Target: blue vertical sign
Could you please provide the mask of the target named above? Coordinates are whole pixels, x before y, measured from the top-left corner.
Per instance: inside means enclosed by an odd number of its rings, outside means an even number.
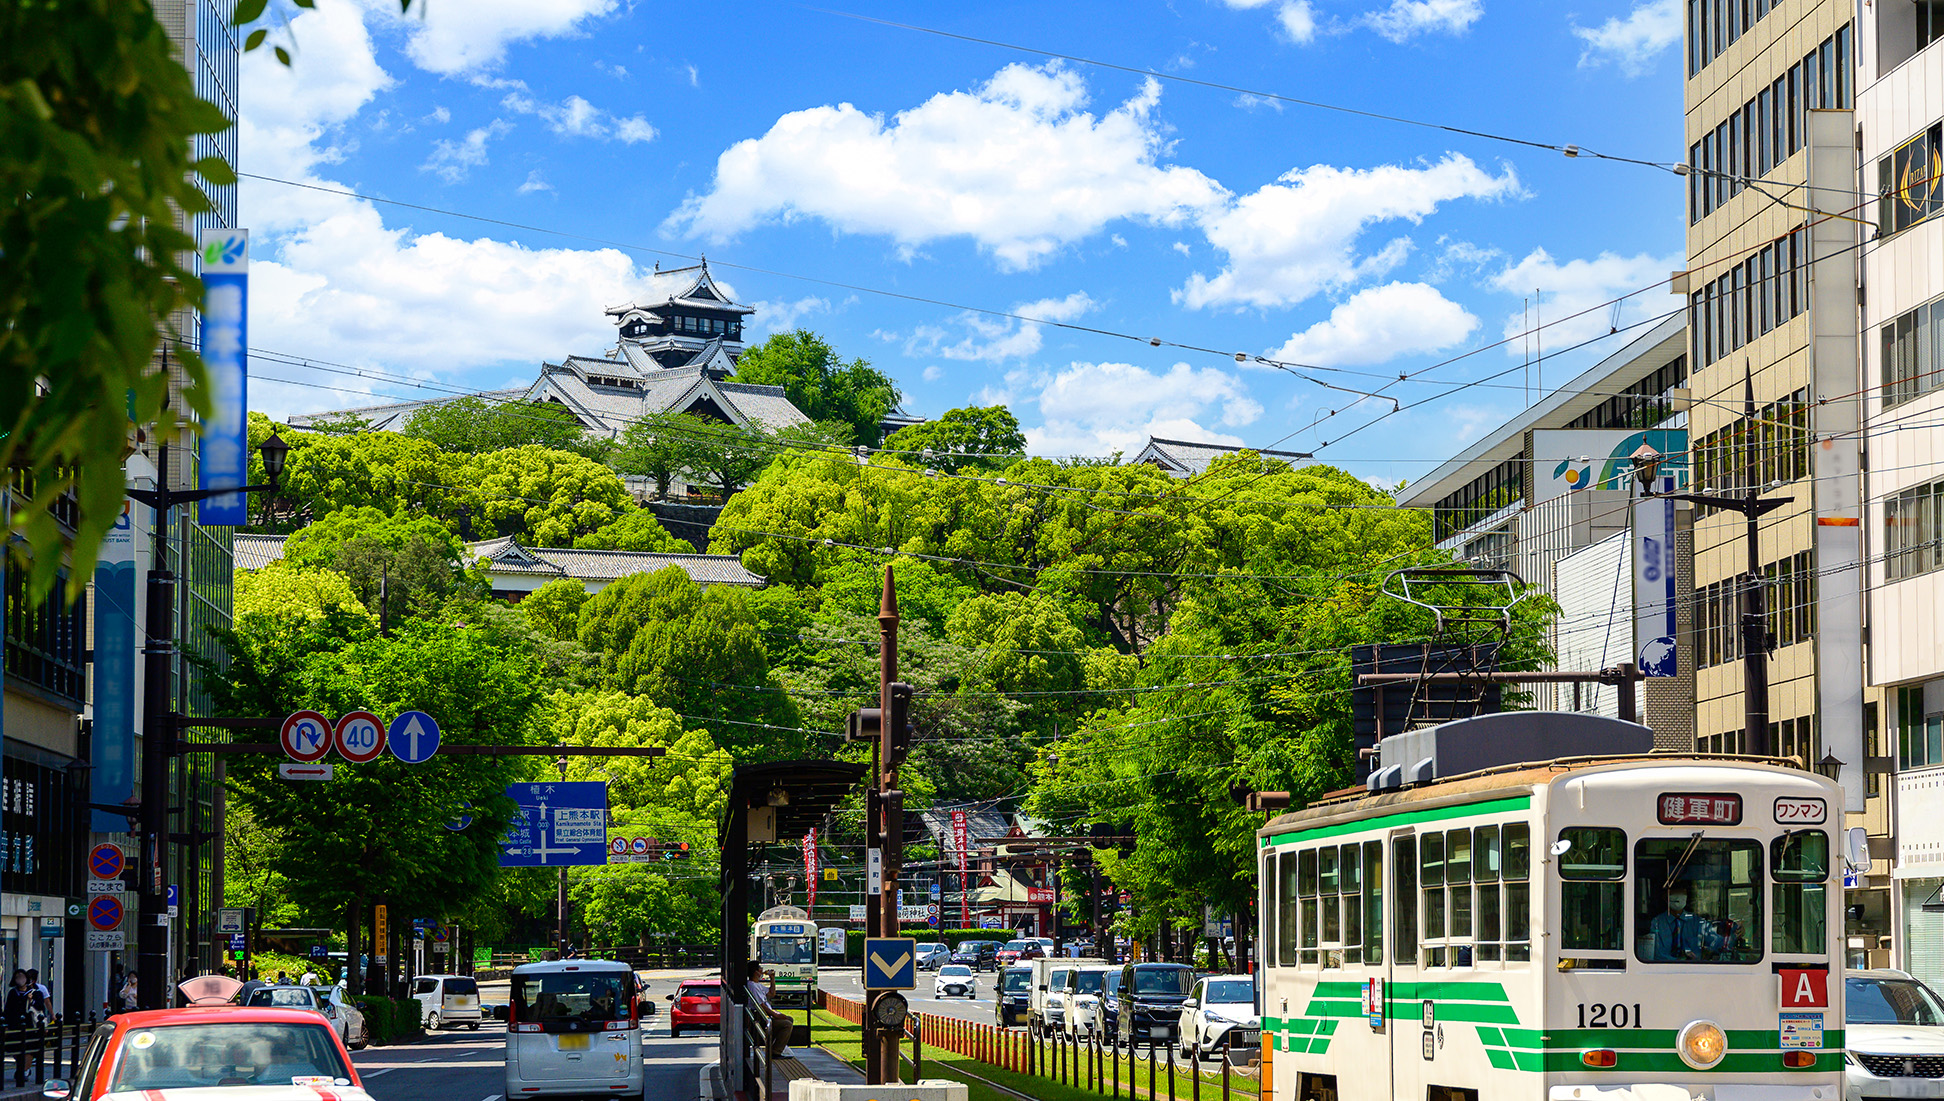
[[[91,803],[117,805],[130,803],[138,797],[135,761],[137,623],[136,551],[137,535],[133,503],[124,497],[121,514],[103,539],[94,572],[94,714],[91,739]],[[92,830],[99,832],[125,831],[129,826],[126,816],[95,808],[90,814]]]
[[[200,489],[239,487],[248,484],[247,355],[247,286],[248,230],[204,230],[200,239],[204,301],[201,320],[201,354],[210,386],[210,410],[203,423],[200,441]],[[200,503],[199,522],[205,525],[242,525],[247,523],[246,495],[237,491],[212,497]]]
[[[1640,499],[1634,506],[1633,543],[1634,588],[1634,642],[1637,666],[1645,677],[1672,677],[1679,676],[1677,614],[1678,610],[1675,501],[1662,496]],[[1673,476],[1663,476],[1659,492],[1672,493],[1677,482]]]

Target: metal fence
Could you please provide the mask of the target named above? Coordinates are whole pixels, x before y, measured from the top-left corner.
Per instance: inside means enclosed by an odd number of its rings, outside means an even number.
[[[10,1026],[0,1019],[0,1086],[6,1085],[6,1075],[11,1073],[11,1086],[19,1088],[52,1080],[70,1078],[81,1057],[88,1038],[101,1022],[92,1011],[84,1018],[77,1010],[64,1016],[50,1018],[31,1027]]]

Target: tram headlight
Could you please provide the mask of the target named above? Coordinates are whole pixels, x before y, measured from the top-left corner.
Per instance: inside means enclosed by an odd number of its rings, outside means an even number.
[[[1677,1042],[1677,1051],[1682,1060],[1691,1067],[1698,1070],[1708,1070],[1720,1063],[1727,1053],[1727,1040],[1724,1032],[1717,1023],[1706,1020],[1697,1020],[1689,1023],[1680,1030]]]

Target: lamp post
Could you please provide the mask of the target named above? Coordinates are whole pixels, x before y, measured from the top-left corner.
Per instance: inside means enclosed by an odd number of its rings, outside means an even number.
[[[159,445],[157,488],[128,490],[129,497],[154,509],[152,561],[146,579],[147,618],[146,637],[143,649],[145,686],[139,814],[141,887],[140,921],[137,927],[137,984],[141,1009],[161,1008],[169,1005],[167,891],[164,870],[168,839],[168,768],[178,749],[173,694],[176,579],[168,561],[168,521],[173,507],[231,493],[274,492],[278,487],[289,447],[274,433],[259,448],[268,482],[260,485],[178,490],[171,487],[168,443]]]
[[[1844,763],[1831,752],[1826,750],[1824,756],[1814,764],[1814,770],[1820,775],[1833,781],[1838,780]]]
[[[1744,673],[1745,719],[1745,748],[1750,755],[1767,756],[1772,752],[1768,731],[1768,648],[1766,624],[1766,599],[1759,548],[1759,517],[1793,502],[1793,496],[1763,498],[1763,486],[1755,482],[1751,448],[1747,487],[1737,496],[1690,493],[1655,493],[1653,488],[1658,468],[1665,456],[1645,444],[1631,456],[1632,467],[1645,496],[1687,501],[1741,514],[1745,519],[1746,568],[1741,589],[1741,631]],[[1745,417],[1751,437],[1756,418],[1752,381],[1745,371]]]

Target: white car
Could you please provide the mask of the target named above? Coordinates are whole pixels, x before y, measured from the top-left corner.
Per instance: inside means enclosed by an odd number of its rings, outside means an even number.
[[[939,967],[935,980],[935,997],[942,998],[954,996],[976,998],[976,977],[969,965],[947,964]]]
[[[1846,1101],[1874,1098],[1944,1098],[1944,1003],[1929,987],[1905,972],[1885,969],[1849,971],[1845,978],[1845,1023]]]
[[[420,1003],[423,1027],[429,1031],[436,1031],[452,1024],[463,1024],[476,1031],[483,1016],[477,984],[473,978],[463,975],[419,975],[414,981],[411,996]]]
[[[369,1033],[362,1013],[344,995],[340,988],[281,985],[245,985],[239,996],[240,1003],[249,1007],[305,1009],[320,1013],[330,1022],[344,1044],[352,1050],[362,1049],[369,1041]]]
[[[1111,965],[1077,967],[1068,973],[1067,986],[1064,1001],[1064,1031],[1068,1038],[1078,1042],[1089,1041],[1099,1027],[1101,999],[1108,990],[1117,988],[1120,975],[1120,967]]]
[[[1260,1044],[1259,1017],[1255,1011],[1253,980],[1247,976],[1212,976],[1197,981],[1186,1001],[1182,1003],[1179,1022],[1180,1054],[1190,1060],[1218,1055],[1232,1044],[1245,1051]]]

